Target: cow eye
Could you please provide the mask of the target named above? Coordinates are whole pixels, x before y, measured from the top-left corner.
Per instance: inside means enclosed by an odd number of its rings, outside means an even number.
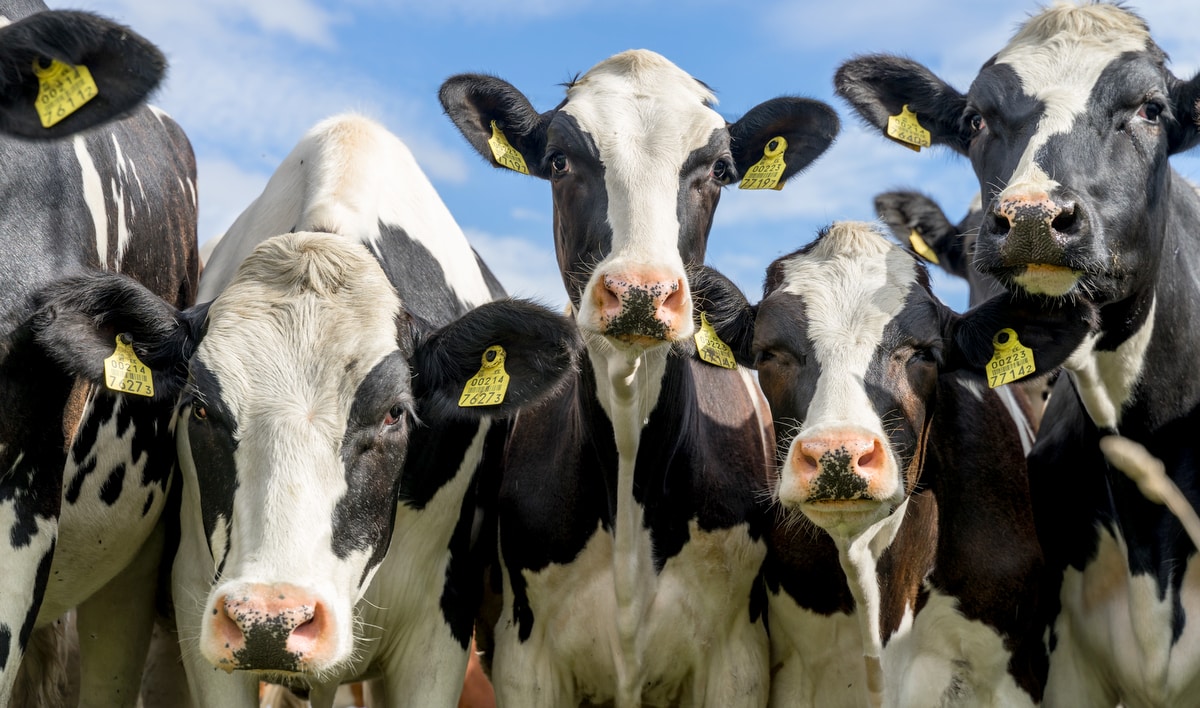
[[[712,167],[711,174],[711,178],[721,183],[728,183],[732,176],[732,170],[730,165],[726,160],[722,159],[715,162]]]
[[[1162,104],[1152,101],[1142,105],[1138,111],[1137,116],[1149,123],[1156,123],[1163,110]]]
[[[981,114],[975,113],[969,117],[969,123],[972,133],[976,134],[983,131],[987,126],[986,122]]]
[[[404,412],[404,407],[400,404],[394,404],[389,410],[385,416],[383,424],[386,426],[392,426],[399,422],[403,416]]]
[[[194,406],[192,412],[193,416],[196,420],[203,421],[207,420],[208,414],[205,406],[199,405],[198,406]]]
[[[550,166],[554,175],[561,175],[566,173],[569,168],[567,157],[562,152],[554,152],[550,158]]]

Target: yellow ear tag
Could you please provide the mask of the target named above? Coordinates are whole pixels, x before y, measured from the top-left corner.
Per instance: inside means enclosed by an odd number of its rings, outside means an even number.
[[[39,60],[34,59],[33,70],[39,81],[39,90],[35,106],[44,128],[49,128],[73,113],[98,94],[98,88],[86,66],[74,66],[52,59],[48,68],[42,68],[39,64]]]
[[[739,189],[768,189],[781,190],[783,185],[778,182],[783,175],[786,166],[783,157],[787,147],[787,140],[780,136],[769,140],[764,149],[764,156],[755,164],[749,168],[739,185]]]
[[[913,150],[919,152],[921,147],[931,147],[931,137],[929,131],[923,128],[918,121],[917,116],[911,112],[906,104],[899,115],[889,116],[886,133],[887,136]]]
[[[491,121],[492,135],[488,140],[493,156],[498,163],[512,170],[528,175],[528,169],[522,155],[512,146],[497,125],[497,121]]]
[[[116,348],[113,354],[104,360],[106,386],[113,391],[149,397],[154,396],[154,390],[151,370],[136,356],[126,335],[118,335],[116,339]]]
[[[926,260],[934,264],[940,264],[937,255],[929,246],[916,229],[910,231],[909,241],[914,251],[920,256]]]
[[[473,407],[498,405],[503,402],[510,379],[504,368],[505,350],[500,345],[494,345],[487,348],[482,357],[482,365],[480,370],[468,381],[458,402],[459,407]]]
[[[730,347],[720,339],[714,328],[708,321],[705,313],[701,311],[701,327],[694,333],[694,339],[698,355],[703,361],[716,366],[729,369],[737,369],[737,363]]]
[[[1015,331],[1009,328],[1004,328],[993,337],[994,353],[987,366],[988,386],[992,388],[1019,380],[1036,372],[1033,351],[1021,344]]]

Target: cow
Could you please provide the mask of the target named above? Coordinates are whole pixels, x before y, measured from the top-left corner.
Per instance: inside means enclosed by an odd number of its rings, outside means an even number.
[[[1092,321],[1082,309],[1066,308],[1051,315],[1001,297],[958,316],[932,294],[926,269],[911,253],[888,240],[880,224],[837,221],[801,250],[775,260],[767,269],[763,299],[753,307],[738,302],[732,284],[724,284],[726,311],[713,314],[717,331],[743,361],[753,362],[776,424],[778,470],[771,495],[781,512],[771,532],[765,569],[772,662],[771,706],[1013,706],[1037,704],[1045,678],[1046,653],[1034,616],[1042,568],[1019,433],[1002,400],[978,372],[993,351],[992,334],[1009,326],[1023,343],[1039,345],[1040,366],[1065,358],[1073,349],[1055,344],[1064,332],[1086,331]],[[719,274],[709,274],[700,288],[722,292]]]
[[[1116,433],[1146,448],[1195,507],[1200,498],[1194,429],[1200,412],[1200,387],[1194,374],[1200,342],[1192,324],[1200,314],[1200,251],[1191,235],[1200,229],[1200,196],[1170,167],[1169,156],[1192,149],[1200,138],[1197,116],[1200,77],[1177,79],[1144,20],[1124,6],[1100,4],[1055,5],[1030,17],[983,67],[964,95],[917,62],[888,55],[861,56],[844,63],[836,73],[836,90],[871,124],[880,129],[905,106],[929,132],[929,142],[947,146],[971,159],[986,206],[975,254],[977,266],[1015,293],[1091,302],[1100,309],[1100,329],[1082,338],[1056,383],[1029,462],[1035,517],[1050,573],[1045,618],[1050,664],[1045,702],[1049,705],[1136,706],[1189,704],[1200,689],[1200,593],[1196,549],[1170,511],[1142,497],[1135,483],[1105,461],[1098,440]]]
[[[3,582],[0,586],[0,705],[56,703],[62,696],[16,694],[18,670],[29,677],[32,692],[60,667],[37,659],[58,654],[58,649],[26,655],[32,637],[53,626],[68,611],[77,606],[84,705],[132,706],[136,700],[156,606],[159,573],[174,477],[173,405],[160,398],[121,395],[107,389],[104,379],[82,380],[57,364],[56,343],[37,340],[33,328],[42,304],[42,291],[60,278],[91,271],[122,272],[180,308],[192,304],[198,279],[196,177],[193,151],[181,128],[164,113],[144,103],[164,75],[167,62],[154,45],[130,29],[89,13],[48,10],[42,2],[0,0],[0,293],[0,521]],[[97,365],[119,349],[114,335]]]
[[[717,342],[692,343],[707,304],[691,293],[687,269],[701,265],[721,188],[748,177],[759,187],[779,187],[828,148],[838,129],[836,114],[823,102],[784,96],[761,103],[730,124],[712,108],[716,97],[706,86],[657,53],[632,49],[605,59],[568,85],[563,103],[540,115],[521,92],[501,78],[477,74],[453,75],[439,89],[443,108],[468,141],[492,166],[518,167],[552,185],[555,252],[574,318],[586,342],[586,361],[561,392],[543,406],[519,413],[508,436],[502,467],[494,473],[498,567],[476,631],[500,706],[637,705],[749,706],[765,704],[769,683],[767,637],[753,587],[765,554],[766,508],[761,504],[772,454],[771,420],[750,371],[721,356]],[[776,157],[783,161],[770,169],[753,169]]]
[[[373,698],[385,705],[454,706],[463,685],[469,642],[481,592],[482,566],[472,551],[475,519],[475,467],[505,427],[495,422],[553,392],[575,367],[582,344],[570,320],[529,301],[506,299],[404,144],[374,120],[351,113],[329,117],[309,130],[221,240],[202,274],[197,306],[179,311],[125,278],[92,276],[67,280],[56,290],[46,327],[77,343],[73,361],[83,375],[99,375],[84,350],[104,343],[108,331],[129,332],[138,359],[154,372],[161,395],[178,395],[177,448],[182,479],[181,530],[172,583],[189,687],[199,705],[257,706],[259,680],[282,684],[328,708],[340,683],[374,678]]]
[[[957,224],[951,223],[939,205],[926,195],[910,191],[895,191],[877,194],[874,200],[876,214],[890,229],[895,238],[926,260],[937,265],[947,272],[967,281],[969,286],[968,306],[974,307],[1005,291],[998,280],[979,271],[973,261],[976,241],[983,214],[979,196],[972,200],[967,213]],[[1023,380],[998,390],[1021,433],[1023,448],[1028,452],[1036,435],[1056,375]]]

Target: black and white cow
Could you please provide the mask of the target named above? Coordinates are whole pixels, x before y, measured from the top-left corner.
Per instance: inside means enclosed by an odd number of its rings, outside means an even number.
[[[89,271],[120,271],[180,308],[193,302],[197,275],[195,161],[182,130],[168,116],[142,103],[165,72],[165,60],[154,46],[127,28],[87,13],[48,11],[41,2],[0,0],[0,283],[0,527],[4,533],[0,548],[0,705],[40,700],[11,694],[32,633],[77,606],[82,659],[82,691],[87,705],[134,705],[155,612],[155,596],[163,536],[159,521],[167,501],[174,464],[171,404],[160,399],[122,398],[106,390],[102,382],[78,380],[58,364],[60,342],[35,338],[34,322],[42,289],[62,277]],[[93,99],[73,107],[52,103],[49,90],[40,99],[60,120],[45,128],[37,110],[41,80],[56,82],[54,61],[88,69],[96,90]],[[34,678],[51,669],[31,658],[23,668]],[[114,331],[96,364],[117,349]]]
[[[508,440],[498,495],[498,525],[503,604],[479,623],[481,647],[491,652],[491,676],[500,705],[559,706],[587,704],[731,706],[764,705],[768,690],[768,646],[759,603],[752,601],[752,587],[765,553],[764,493],[772,443],[769,414],[748,369],[723,369],[700,360],[691,341],[700,313],[711,305],[691,294],[686,270],[702,264],[713,214],[723,187],[737,181],[769,151],[783,155],[780,185],[821,154],[837,134],[837,117],[826,104],[793,97],[771,99],[729,124],[712,107],[715,97],[707,87],[656,53],[634,49],[601,62],[570,84],[561,105],[539,115],[521,92],[501,79],[482,75],[456,75],[442,85],[440,96],[447,113],[472,145],[494,165],[502,164],[487,142],[501,132],[532,174],[551,182],[557,260],[589,356],[581,372],[546,406],[519,415]]]
[[[1041,365],[1069,356],[1072,348],[1054,344],[1064,333],[1085,332],[1091,323],[1074,307],[1051,316],[1000,298],[959,316],[933,296],[925,267],[873,224],[839,221],[803,249],[774,261],[768,269],[762,302],[717,315],[718,329],[737,352],[754,361],[777,428],[779,471],[773,494],[784,512],[772,533],[766,569],[772,660],[772,706],[1020,706],[1040,701],[1047,659],[1035,613],[1043,562],[1035,531],[1021,440],[1002,400],[981,375],[964,370],[968,364],[980,369],[993,351],[992,334],[1011,326],[1022,342],[1039,345]],[[717,289],[710,274],[704,289]]]
[[[982,272],[974,266],[974,255],[978,233],[984,214],[978,194],[972,201],[967,213],[957,224],[951,223],[939,205],[926,195],[909,191],[895,191],[878,194],[874,200],[876,214],[891,230],[896,239],[926,260],[935,264],[945,271],[967,281],[969,288],[968,306],[975,307],[1005,291],[999,280]],[[1027,379],[999,388],[998,392],[1018,426],[1024,449],[1029,452],[1056,376]]]
[[[1115,431],[1150,450],[1194,506],[1200,499],[1195,428],[1200,419],[1200,331],[1192,325],[1200,316],[1200,250],[1193,235],[1200,229],[1200,197],[1170,166],[1168,156],[1192,148],[1200,138],[1196,122],[1200,77],[1178,80],[1166,67],[1166,58],[1141,18],[1120,5],[1057,5],[1030,18],[982,69],[965,96],[913,61],[891,56],[866,56],[848,62],[837,71],[837,88],[871,124],[881,127],[907,103],[934,140],[970,157],[987,205],[976,251],[977,264],[1013,291],[1089,301],[1100,307],[1100,330],[1084,339],[1057,382],[1029,463],[1038,530],[1052,575],[1047,622],[1051,656],[1046,702],[1053,705],[1126,706],[1189,705],[1200,690],[1200,570],[1195,549],[1170,511],[1141,497],[1134,483],[1106,463],[1097,441]]]
[[[201,277],[202,305],[180,312],[125,280],[89,278],[62,286],[57,311],[94,314],[71,335],[78,341],[102,344],[89,323],[97,320],[133,334],[135,350],[153,370],[167,372],[159,387],[182,392],[177,440],[183,484],[180,551],[175,560],[173,586],[189,684],[200,706],[256,706],[260,678],[310,692],[314,706],[331,706],[339,682],[379,677],[374,697],[382,705],[453,706],[462,688],[469,640],[480,597],[482,567],[472,553],[475,469],[488,445],[491,422],[555,389],[575,366],[582,345],[571,321],[532,303],[498,298],[503,295],[404,144],[374,121],[346,114],[319,123],[302,139],[219,243]],[[460,407],[466,386],[477,374],[493,378],[503,371],[510,377],[501,401],[485,407]]]

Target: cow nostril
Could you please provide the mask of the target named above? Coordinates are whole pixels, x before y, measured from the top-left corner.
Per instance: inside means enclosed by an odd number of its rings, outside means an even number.
[[[1074,203],[1068,203],[1061,206],[1061,209],[1051,222],[1051,226],[1052,230],[1060,232],[1066,232],[1072,228],[1076,222],[1076,208]]]
[[[685,290],[682,286],[681,282],[677,281],[670,289],[663,301],[663,307],[668,311],[682,310],[684,304],[685,294]]]
[[[991,232],[1000,235],[1007,234],[1011,228],[1011,223],[1008,217],[1002,213],[994,212],[989,215],[989,224]]]

